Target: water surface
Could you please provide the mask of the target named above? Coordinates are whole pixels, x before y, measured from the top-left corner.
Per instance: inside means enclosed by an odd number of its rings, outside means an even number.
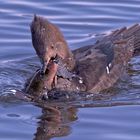
[[[48,106],[52,108],[43,109],[37,106],[33,103],[29,103],[17,100],[12,97],[7,98],[7,94],[12,93],[13,89],[22,89],[27,79],[33,74],[36,69],[40,67],[40,63],[32,46],[29,26],[33,17],[33,13],[46,17],[52,22],[58,25],[63,33],[71,49],[75,49],[85,45],[94,44],[97,39],[120,27],[127,26],[140,22],[140,0],[99,0],[101,1],[93,0],[73,0],[69,1],[61,0],[56,1],[48,0],[47,1],[39,0],[34,1],[32,0],[0,0],[0,48],[1,46],[0,55],[0,94],[3,98],[0,101],[0,139],[5,140],[30,140],[34,139],[38,140],[55,139],[55,140],[60,139],[69,140],[73,139],[102,140],[139,140],[140,136],[139,132],[140,126],[140,120],[139,122],[140,115],[139,111],[140,97],[140,56],[135,57],[131,60],[125,76],[112,88],[101,95],[95,98],[95,96],[89,99],[85,98],[81,101],[65,102],[66,103],[59,102],[55,104],[50,103]],[[54,110],[57,105],[58,109]]]

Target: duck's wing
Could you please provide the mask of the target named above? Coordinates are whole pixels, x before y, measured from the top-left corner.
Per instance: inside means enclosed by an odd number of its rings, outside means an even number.
[[[95,45],[89,45],[87,46],[86,46],[79,48],[75,50],[73,50],[74,57],[76,61],[76,65],[74,70],[78,76],[79,75],[82,79],[83,83],[86,87],[86,91],[87,91],[93,88],[99,80],[99,77],[102,75],[107,64],[107,59],[106,55],[102,53],[100,49],[97,49]]]
[[[112,63],[111,68],[108,74],[107,71],[106,72],[104,68],[104,72],[99,78],[99,82],[95,83],[97,84],[91,88],[89,92],[98,92],[102,90],[107,89],[114,85],[117,81],[117,80],[121,78],[121,77],[124,73],[128,64],[128,62],[133,55],[133,39],[130,39],[127,43],[119,44],[114,44],[112,45],[114,49],[114,58],[112,59]]]
[[[125,27],[115,31],[110,34],[99,41],[94,45],[92,45],[78,49],[74,51],[73,50],[76,59],[77,61],[77,65],[76,69],[79,75],[82,77],[85,84],[88,92],[97,92],[108,88],[112,86],[124,73],[129,60],[130,60],[135,52],[140,50],[140,25],[138,24],[137,24],[129,28]]]

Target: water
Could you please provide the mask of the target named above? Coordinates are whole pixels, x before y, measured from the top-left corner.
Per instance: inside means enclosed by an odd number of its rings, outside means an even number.
[[[52,22],[58,25],[62,31],[71,49],[75,49],[86,45],[93,44],[98,37],[101,37],[113,30],[125,26],[129,26],[135,23],[140,23],[140,0],[99,0],[101,1],[93,0],[73,0],[69,1],[61,0],[57,1],[29,0],[0,0],[0,48],[1,46],[0,55],[0,94],[6,97],[0,101],[0,140],[33,140],[31,139],[42,140],[53,139],[55,140],[60,139],[69,140],[73,139],[90,140],[136,140],[140,139],[139,128],[140,130],[140,120],[139,122],[140,115],[139,111],[140,97],[140,57],[138,56],[132,59],[127,70],[126,76],[111,89],[101,96],[95,98],[85,99],[81,101],[77,101],[62,103],[61,102],[48,104],[47,108],[42,108],[33,103],[29,103],[17,100],[11,97],[7,98],[6,95],[10,93],[14,89],[23,89],[26,81],[40,65],[40,64],[31,43],[30,29],[29,26],[34,13],[46,17]]]

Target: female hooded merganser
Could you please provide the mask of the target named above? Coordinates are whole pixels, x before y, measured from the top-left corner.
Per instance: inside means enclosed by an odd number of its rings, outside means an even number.
[[[140,25],[137,24],[129,28],[124,27],[124,28],[114,31],[109,35],[99,40],[93,45],[86,46],[75,50],[72,52],[68,49],[67,44],[62,34],[59,29],[55,25],[40,17],[35,16],[31,25],[32,41],[34,47],[38,55],[42,61],[44,66],[47,60],[47,71],[45,67],[45,69],[43,78],[41,75],[41,70],[38,70],[33,77],[26,88],[26,93],[33,94],[37,96],[47,93],[51,93],[55,91],[77,92],[81,92],[96,93],[111,87],[121,77],[125,70],[128,62],[135,52],[138,52],[140,49]],[[57,49],[57,42],[61,42],[61,43]],[[57,82],[54,81],[57,74]]]

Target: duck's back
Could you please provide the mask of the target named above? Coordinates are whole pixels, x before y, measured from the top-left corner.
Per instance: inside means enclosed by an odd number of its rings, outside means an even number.
[[[94,45],[89,46],[78,49],[74,51],[75,57],[77,61],[77,65],[76,69],[78,74],[83,78],[84,84],[85,84],[87,88],[86,90],[93,93],[96,92],[106,89],[112,86],[124,73],[128,64],[128,62],[135,52],[140,50],[140,27],[137,23],[136,25],[129,28],[128,29],[125,27],[119,30],[113,32],[113,33],[99,41]]]

